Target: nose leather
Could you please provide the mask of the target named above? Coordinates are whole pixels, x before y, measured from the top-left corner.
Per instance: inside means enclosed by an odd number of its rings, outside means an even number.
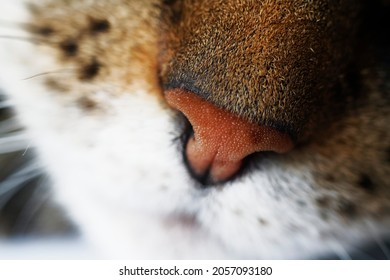
[[[181,89],[170,89],[165,92],[165,98],[170,106],[182,112],[188,119],[192,126],[194,133],[193,137],[188,140],[185,149],[185,155],[193,173],[200,177],[208,174],[212,182],[216,183],[226,181],[234,176],[240,169],[245,158],[252,153],[264,151],[273,151],[279,153],[286,153],[294,147],[291,139],[288,134],[279,131],[271,127],[252,123],[232,113],[220,108],[191,92]]]

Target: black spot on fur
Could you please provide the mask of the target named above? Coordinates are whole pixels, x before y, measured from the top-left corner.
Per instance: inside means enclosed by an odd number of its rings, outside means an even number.
[[[78,47],[77,43],[73,40],[69,40],[62,42],[60,45],[61,50],[63,51],[65,55],[70,57],[73,56],[77,55],[78,51]]]
[[[176,0],[164,0],[161,2],[165,5],[171,5],[175,3],[176,2],[178,1]]]
[[[338,205],[338,209],[337,209],[340,215],[344,216],[346,218],[352,218],[356,217],[357,213],[357,208],[355,204],[349,201],[343,201],[345,200],[341,201],[340,201]]]
[[[329,209],[331,205],[331,198],[327,197],[321,197],[317,198],[315,202],[316,202],[317,206],[319,209],[319,215],[322,220],[327,221],[329,218]]]
[[[88,80],[92,79],[98,75],[100,70],[102,66],[95,58],[88,64],[87,64],[83,67],[82,67],[80,75],[81,80]]]
[[[385,156],[385,159],[388,164],[390,164],[390,147],[388,148],[387,148]]]
[[[334,175],[330,174],[326,174],[324,177],[325,180],[329,182],[333,182],[332,183],[336,181],[336,177],[335,179]]]
[[[102,33],[107,32],[110,28],[110,24],[108,20],[104,19],[91,19],[90,22],[90,31],[93,33]]]
[[[161,3],[165,6],[164,13],[169,16],[168,17],[171,22],[175,24],[176,23],[177,23],[181,20],[182,16],[182,9],[180,1],[174,0],[165,0]]]
[[[53,34],[54,33],[54,29],[48,26],[43,26],[45,27],[40,27],[35,30],[35,32],[42,36],[49,36]]]
[[[373,193],[375,191],[376,187],[374,183],[370,177],[366,174],[362,174],[359,179],[358,183],[357,183],[359,187],[363,188],[366,192],[371,193]]]
[[[316,199],[316,203],[319,208],[329,208],[330,204],[330,198],[326,197],[321,197]]]

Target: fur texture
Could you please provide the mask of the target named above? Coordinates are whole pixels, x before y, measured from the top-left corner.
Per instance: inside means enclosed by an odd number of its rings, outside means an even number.
[[[15,38],[2,38],[0,44],[0,83],[27,135],[28,143],[51,184],[54,198],[87,239],[107,257],[122,258],[316,258],[328,253],[348,250],[362,242],[380,239],[390,233],[390,120],[388,43],[374,24],[367,26],[366,1],[342,1],[334,6],[332,1],[249,1],[205,1],[201,0],[165,1],[87,1],[65,0],[32,2],[3,0],[1,16],[5,23],[0,34]],[[165,104],[163,88],[185,86],[211,102],[252,121],[270,125],[291,133],[296,141],[296,148],[286,155],[256,154],[237,180],[203,189],[189,173],[183,159],[183,123],[180,115]],[[372,33],[379,37],[364,37]]]

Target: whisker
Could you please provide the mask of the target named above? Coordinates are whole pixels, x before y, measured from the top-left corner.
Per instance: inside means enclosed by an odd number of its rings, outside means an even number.
[[[8,153],[23,150],[26,146],[26,140],[27,138],[25,133],[20,132],[16,132],[14,133],[10,133],[6,136],[2,137],[0,137],[0,154]]]
[[[29,37],[25,36],[21,36],[9,35],[1,34],[0,37],[0,39],[4,39],[17,40],[29,43],[36,45],[44,45],[55,48],[62,42],[60,42],[52,39],[50,40],[47,38]]]
[[[10,118],[11,119],[5,119],[7,120],[0,121],[0,135],[8,133],[16,132],[15,131],[20,129],[20,127],[16,122],[14,119]]]
[[[385,243],[381,237],[375,230],[376,227],[375,226],[372,222],[366,221],[366,224],[369,231],[370,232],[373,239],[377,244],[378,246],[382,251],[386,259],[390,260],[390,251],[387,247]]]
[[[381,238],[377,236],[373,236],[377,238],[375,238],[375,242],[377,243],[379,247],[382,251],[387,260],[390,260],[390,252],[386,245],[383,241],[382,238]]]
[[[30,144],[28,144],[22,155],[24,157],[29,149],[30,148]]]
[[[361,250],[357,248],[352,248],[351,253],[354,256],[353,259],[358,259],[371,260],[375,259],[373,257]],[[353,249],[353,253],[352,251]]]
[[[18,40],[30,43],[37,44],[41,44],[45,43],[48,44],[52,44],[49,41],[36,38],[30,37],[15,36],[11,35],[0,35],[0,38],[7,39]]]
[[[340,260],[349,260],[353,259],[351,257],[345,248],[339,243],[336,243],[336,242],[331,245],[335,253]]]
[[[34,219],[39,211],[50,199],[51,195],[49,191],[45,186],[45,181],[43,178],[39,178],[34,184],[36,186],[32,193],[30,197],[23,206],[15,224],[13,228],[14,231],[22,233],[26,231],[29,225]]]
[[[38,165],[30,162],[29,162],[18,171],[14,173],[10,176],[0,183],[0,208],[1,210],[9,200],[19,189],[23,187],[23,183],[37,176],[42,172]]]
[[[10,102],[4,101],[2,102],[0,102],[0,110],[3,109],[10,108],[12,106]]]
[[[75,71],[75,69],[62,69],[60,70],[50,71],[39,73],[29,77],[22,79],[23,81],[28,80],[39,77],[52,74],[62,74],[64,73],[69,74],[73,74]]]

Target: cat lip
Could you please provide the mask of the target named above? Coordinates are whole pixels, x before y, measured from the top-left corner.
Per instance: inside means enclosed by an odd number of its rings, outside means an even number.
[[[271,127],[250,122],[232,113],[219,108],[203,99],[195,94],[182,89],[173,89],[165,91],[165,96],[169,105],[183,113],[188,119],[192,126],[194,135],[188,139],[185,149],[185,158],[192,174],[197,178],[202,178],[201,181],[207,181],[213,183],[218,183],[227,181],[235,176],[240,170],[245,158],[253,153],[269,151],[280,153],[284,153],[290,151],[294,146],[291,138],[289,135]]]

